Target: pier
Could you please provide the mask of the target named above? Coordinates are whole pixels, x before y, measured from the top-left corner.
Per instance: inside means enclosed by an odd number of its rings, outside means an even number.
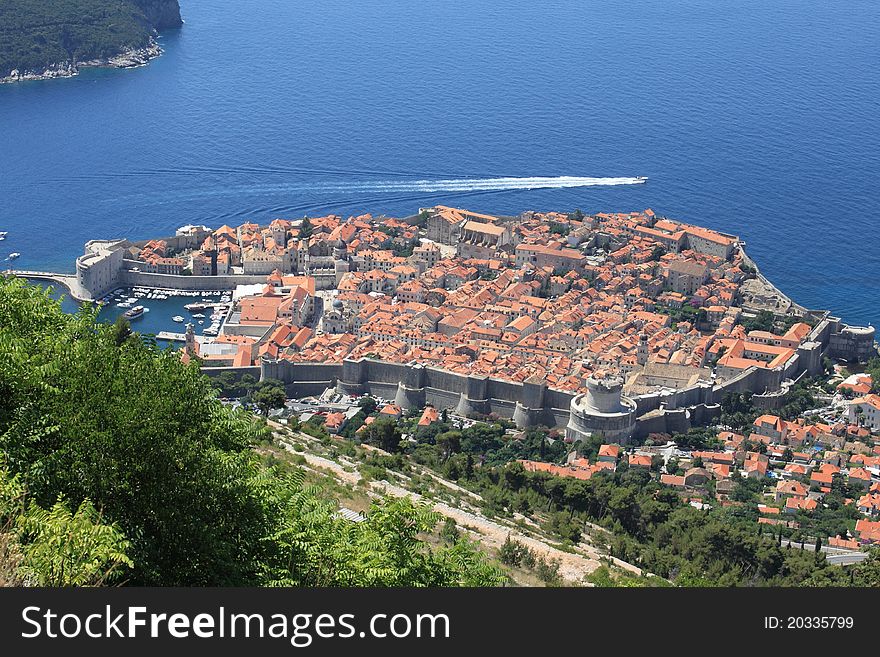
[[[92,301],[93,299],[89,293],[81,289],[75,274],[64,274],[52,272],[28,270],[6,269],[4,274],[21,278],[32,279],[45,280],[56,283],[65,287],[72,298],[78,301]]]
[[[185,342],[186,338],[185,333],[181,333],[166,331],[161,331],[156,334],[156,339],[173,342]],[[208,342],[212,340],[211,336],[195,335],[196,342],[201,343]]]

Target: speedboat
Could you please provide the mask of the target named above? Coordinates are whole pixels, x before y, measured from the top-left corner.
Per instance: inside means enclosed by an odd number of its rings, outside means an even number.
[[[185,321],[185,318],[182,316],[179,315],[172,317],[172,320],[176,322],[181,323]]]
[[[0,232],[0,241],[4,240],[7,237],[8,233],[6,232]]]
[[[15,253],[11,253],[8,257],[8,260],[14,260],[18,258],[21,254],[17,252],[13,252]]]
[[[647,177],[643,176],[636,176],[634,180],[638,183],[645,183],[648,179]]]

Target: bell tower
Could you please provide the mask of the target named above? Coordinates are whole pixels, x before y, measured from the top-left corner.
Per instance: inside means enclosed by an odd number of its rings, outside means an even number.
[[[193,324],[191,322],[187,324],[185,336],[185,350],[188,355],[192,357],[196,356],[196,344]]]
[[[647,335],[643,332],[639,334],[639,340],[637,350],[637,361],[640,366],[646,365],[648,361],[649,352]]]

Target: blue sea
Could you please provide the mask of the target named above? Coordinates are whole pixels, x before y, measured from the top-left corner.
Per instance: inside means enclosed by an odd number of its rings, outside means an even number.
[[[86,239],[162,236],[189,222],[215,226],[331,212],[406,215],[437,202],[500,214],[531,209],[601,211],[645,209],[740,235],[765,272],[780,288],[808,307],[832,309],[852,324],[880,320],[880,215],[877,202],[880,165],[880,4],[874,0],[602,0],[528,1],[290,0],[180,0],[186,25],[161,37],[165,54],[145,67],[129,70],[89,70],[71,79],[0,85],[0,231],[9,231],[0,253],[20,252],[19,268],[71,271]],[[510,178],[649,176],[648,184],[566,187],[558,180],[536,184]]]

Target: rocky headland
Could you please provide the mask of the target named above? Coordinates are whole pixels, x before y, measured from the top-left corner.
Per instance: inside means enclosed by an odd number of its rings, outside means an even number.
[[[144,65],[163,52],[157,39],[160,30],[178,27],[182,24],[178,0],[125,0],[121,5],[109,8],[98,0],[61,0],[51,3],[24,0],[15,7],[0,5],[0,83],[72,77],[85,67],[131,68]]]

